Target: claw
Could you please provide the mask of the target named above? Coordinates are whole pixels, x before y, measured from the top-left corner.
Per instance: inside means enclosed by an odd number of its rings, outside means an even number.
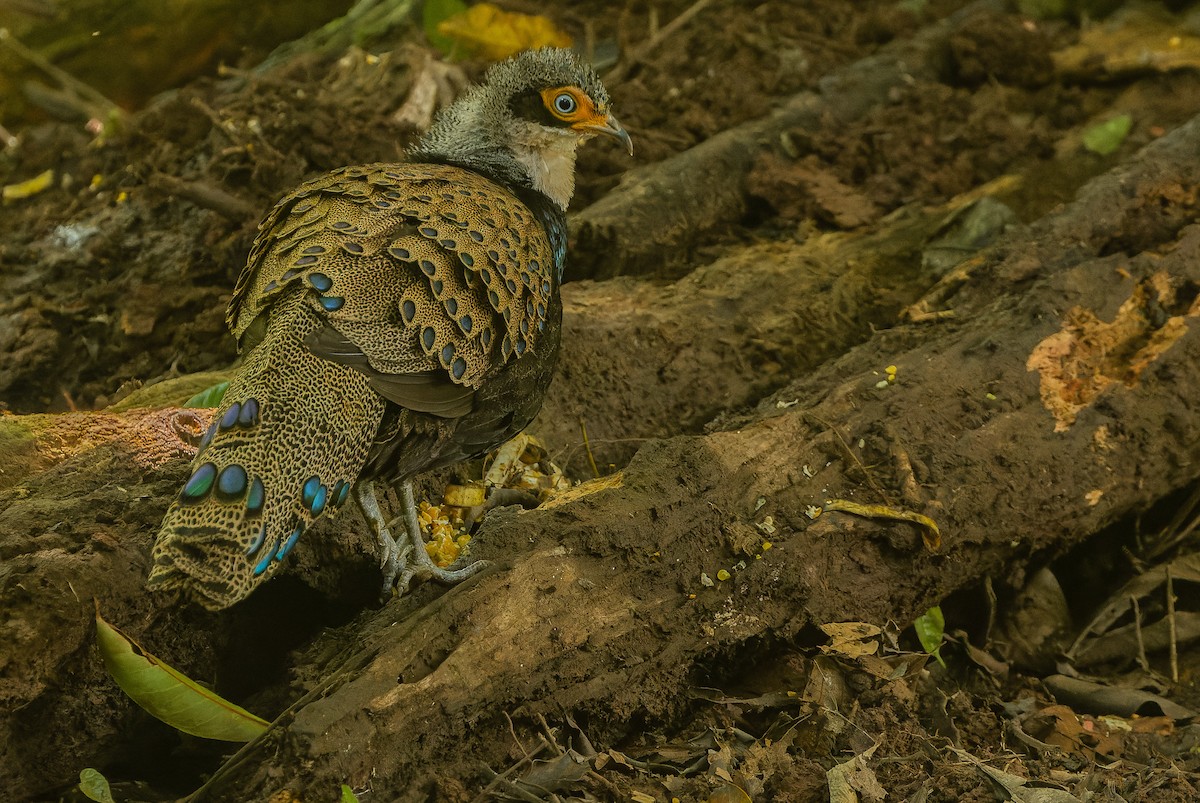
[[[418,520],[411,482],[405,481],[400,488],[401,515],[388,524],[384,520],[370,482],[357,483],[352,492],[365,517],[374,530],[380,550],[380,559],[384,582],[382,590],[385,599],[393,593],[399,596],[405,594],[413,580],[435,579],[446,584],[454,584],[465,580],[488,566],[488,561],[478,560],[458,569],[451,570],[437,566],[428,555]],[[402,548],[391,534],[391,529],[403,522],[409,540]]]

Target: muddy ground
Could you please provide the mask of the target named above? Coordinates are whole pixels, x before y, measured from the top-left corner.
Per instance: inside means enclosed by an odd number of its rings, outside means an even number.
[[[4,713],[0,784],[11,800],[78,800],[78,771],[94,766],[114,782],[117,800],[207,799],[333,801],[344,783],[363,800],[1085,800],[1197,800],[1195,549],[1200,432],[1193,392],[1198,370],[1200,107],[1200,27],[1194,7],[1124,6],[1105,19],[1033,18],[1000,3],[784,2],[713,3],[647,50],[649,35],[692,4],[577,4],[547,12],[578,39],[620,45],[610,93],[638,148],[635,158],[601,143],[581,155],[559,374],[533,431],[580,487],[535,511],[497,510],[477,530],[472,551],[497,565],[462,588],[428,587],[379,607],[370,538],[352,513],[316,531],[287,572],[228,613],[209,615],[142,590],[154,531],[184,475],[203,416],[176,407],[228,371],[237,354],[223,312],[262,211],[302,179],[346,163],[395,159],[413,135],[393,120],[428,57],[419,26],[401,25],[355,49],[290,56],[268,69],[202,73],[131,112],[124,127],[99,140],[79,122],[5,121],[21,142],[0,154],[0,185],[56,170],[49,190],[4,205],[0,263],[0,441],[0,708]],[[130,704],[104,672],[93,640],[92,601],[153,652],[278,725],[231,760],[229,746],[181,737]],[[940,542],[924,527],[814,510],[832,497],[923,513],[940,525]],[[948,620],[938,661],[924,652],[910,625],[934,604]],[[1083,146],[1093,127],[1126,113],[1133,124],[1105,155]],[[434,500],[450,473],[424,483]]]

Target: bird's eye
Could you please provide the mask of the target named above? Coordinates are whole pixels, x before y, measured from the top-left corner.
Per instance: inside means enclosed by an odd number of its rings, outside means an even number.
[[[577,103],[574,97],[568,93],[561,93],[554,98],[553,102],[555,110],[560,114],[565,115],[573,113],[577,107]]]

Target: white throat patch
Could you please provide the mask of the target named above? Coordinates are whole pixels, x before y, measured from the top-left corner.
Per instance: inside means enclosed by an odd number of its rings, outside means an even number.
[[[530,124],[520,131],[514,142],[515,157],[527,170],[534,188],[548,196],[565,211],[574,191],[576,151],[583,138],[574,132],[553,130],[536,124]]]

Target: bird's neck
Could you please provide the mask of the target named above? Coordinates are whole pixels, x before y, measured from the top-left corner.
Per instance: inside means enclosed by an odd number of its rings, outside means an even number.
[[[574,134],[552,130],[534,124],[509,120],[502,124],[496,122],[503,118],[499,111],[487,107],[482,96],[475,95],[464,98],[440,117],[409,154],[414,161],[446,163],[472,170],[513,189],[517,187],[531,188],[543,194],[564,212],[574,192],[576,151],[581,139]]]
[[[563,135],[557,132],[534,132],[527,138],[518,140],[514,145],[514,156],[528,174],[532,187],[547,196],[565,211],[574,192],[576,154],[580,139],[572,134]]]

